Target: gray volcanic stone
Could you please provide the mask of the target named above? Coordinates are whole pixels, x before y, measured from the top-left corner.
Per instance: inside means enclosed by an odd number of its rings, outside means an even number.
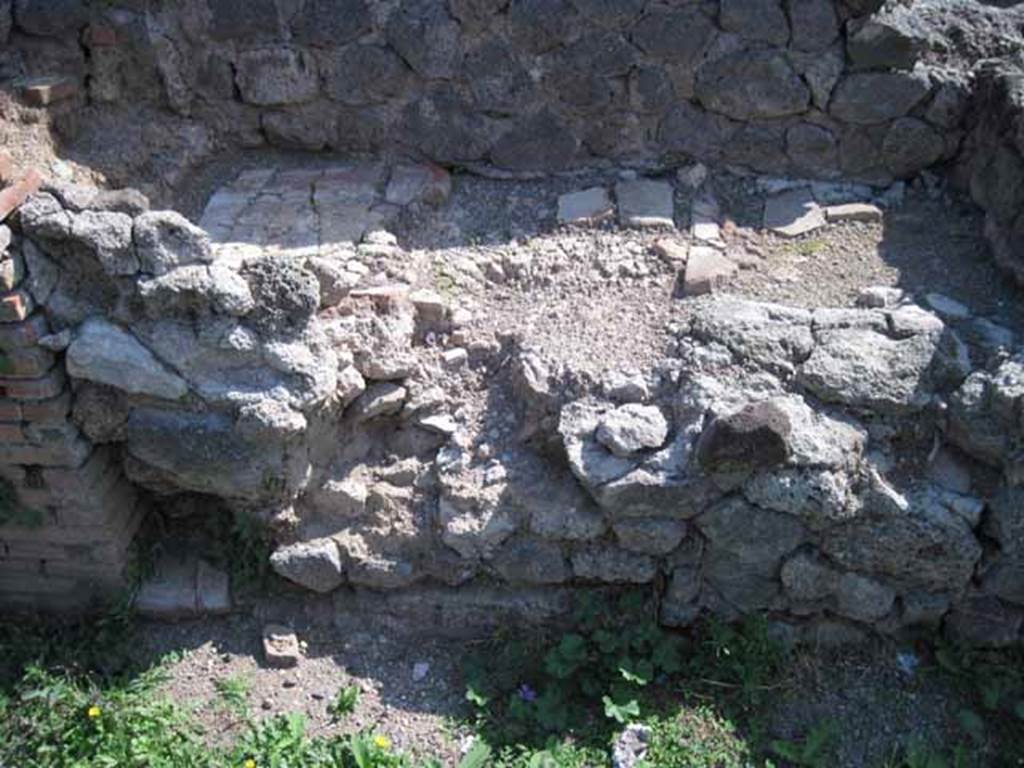
[[[666,555],[675,550],[686,534],[688,527],[686,521],[669,519],[629,518],[615,521],[612,526],[617,540],[622,547],[630,551],[657,556]]]
[[[319,77],[315,61],[311,55],[304,51],[283,47],[246,51],[240,54],[237,61],[236,81],[243,100],[247,103],[262,106],[297,104],[312,100],[317,95],[319,88]]]
[[[642,11],[646,0],[569,0],[581,16],[589,20],[605,26],[620,26],[635,18]]]
[[[810,91],[783,54],[771,51],[738,51],[705,64],[699,71],[695,87],[695,95],[707,109],[740,120],[779,117],[805,112],[810,102]]]
[[[926,122],[913,117],[905,117],[894,121],[886,134],[882,148],[883,157],[886,167],[898,178],[909,178],[938,161],[944,153],[945,144],[942,136]]]
[[[722,0],[719,15],[719,23],[724,30],[735,33],[746,39],[761,41],[780,46],[786,45],[789,40],[790,32],[788,20],[778,0]]]
[[[91,318],[84,323],[68,349],[66,361],[68,372],[71,376],[108,385],[133,394],[142,394],[175,401],[188,393],[188,385],[180,377],[168,370],[130,333],[100,318]]]
[[[580,143],[558,117],[548,110],[544,110],[521,121],[497,140],[491,151],[492,161],[499,167],[522,171],[558,170],[567,167],[573,162]]]
[[[701,435],[696,447],[697,460],[703,469],[710,474],[745,477],[755,471],[785,463],[790,455],[789,441],[792,430],[792,426],[788,413],[770,400],[747,406],[736,412],[717,418],[711,422]]]
[[[211,13],[210,35],[216,40],[235,40],[245,42],[267,42],[280,40],[282,31],[276,0],[251,0],[242,4],[235,0],[208,0]]]
[[[212,494],[226,498],[265,502],[287,496],[297,491],[306,480],[309,467],[304,450],[295,445],[290,453],[284,450],[283,441],[273,439],[266,433],[248,435],[236,429],[234,421],[224,414],[175,411],[152,408],[135,408],[130,415],[126,428],[125,448],[130,457],[143,465],[142,479],[154,475],[162,481],[161,486]]]
[[[798,373],[799,382],[824,400],[891,413],[906,412],[923,408],[937,389],[950,384],[957,384],[970,371],[965,348],[951,331],[935,333],[921,333],[902,339],[894,339],[871,330],[851,328],[826,331],[819,335],[819,343]]]
[[[259,328],[271,332],[301,328],[318,309],[320,300],[320,285],[315,275],[294,259],[269,257],[245,263],[242,275],[249,286],[257,306],[250,316],[250,320]]]
[[[141,271],[156,275],[162,275],[181,265],[212,262],[213,258],[209,235],[180,214],[173,211],[156,211],[139,215],[134,222],[133,235]]]
[[[992,597],[975,597],[956,604],[945,618],[943,627],[947,636],[955,642],[973,646],[990,647],[1006,647],[1019,642],[1021,628],[1024,623],[1024,613],[1020,609],[1009,606]]]
[[[506,580],[512,583],[543,584],[561,583],[569,580],[573,574],[561,547],[554,543],[535,539],[516,539],[504,544],[494,557],[492,563],[496,571]]]
[[[893,589],[861,575],[853,573],[845,573],[838,581],[836,588],[837,605],[836,610],[839,614],[858,621],[867,622],[875,621],[887,615],[894,605],[896,594]]]
[[[67,33],[74,33],[86,24],[89,19],[87,4],[82,0],[14,0],[14,20],[21,29],[30,34],[47,37],[55,37]]]
[[[764,226],[778,234],[788,237],[796,237],[811,232],[827,224],[824,210],[816,201],[809,187],[800,187],[771,197],[765,202],[764,217]]]
[[[853,67],[857,69],[891,69],[912,70],[924,45],[924,41],[912,28],[914,11],[896,6],[889,12],[872,17],[853,19],[847,22],[847,51]]]
[[[715,37],[715,28],[711,19],[697,9],[662,9],[654,7],[635,24],[631,33],[632,42],[645,53],[680,66],[695,68]]]
[[[668,424],[660,409],[655,406],[628,404],[622,406],[607,414],[602,418],[596,432],[597,439],[617,456],[629,456],[639,451],[660,448],[664,443],[668,434]]]
[[[111,276],[135,274],[140,268],[132,241],[132,218],[126,214],[113,212],[84,211],[71,216],[71,236],[87,248],[100,263],[106,273]]]
[[[331,538],[308,542],[302,542],[278,548],[270,557],[271,566],[277,574],[299,585],[316,592],[323,593],[331,592],[344,582],[340,553],[337,545]]]
[[[6,45],[13,25],[13,0],[0,0],[0,45]]]
[[[462,56],[460,28],[457,22],[449,16],[445,0],[402,0],[401,5],[391,17],[386,28],[386,36],[389,43],[416,72],[428,78],[449,79],[456,73]]]
[[[390,49],[378,46],[354,44],[339,49],[323,61],[325,92],[331,98],[342,103],[356,105],[383,102],[404,92],[412,81],[412,72],[399,56]]]
[[[592,545],[575,550],[571,558],[575,578],[591,581],[600,581],[614,583],[631,583],[642,584],[653,580],[657,570],[654,559],[646,555],[624,551],[610,546]]]
[[[575,10],[567,0],[510,0],[507,15],[510,34],[514,43],[529,52],[540,53],[554,48],[569,38],[579,18]]]
[[[938,505],[911,499],[905,511],[889,516],[866,518],[833,528],[829,536],[822,540],[821,547],[827,555],[843,567],[888,576],[896,584],[936,592],[956,592],[968,584],[982,550],[966,521]]]
[[[292,31],[295,40],[300,43],[318,47],[335,47],[355,40],[372,30],[373,18],[366,0],[305,0],[300,11],[293,16]]]
[[[786,594],[793,599],[802,602],[811,602],[827,598],[835,592],[840,579],[840,574],[822,561],[805,552],[800,552],[789,559],[783,564],[780,575]]]
[[[789,158],[799,173],[814,176],[832,176],[838,173],[839,163],[839,150],[838,141],[834,133],[827,128],[807,123],[799,123],[786,130],[786,151]]]
[[[835,89],[829,111],[837,119],[844,122],[868,125],[882,123],[904,116],[929,94],[930,86],[926,75],[918,72],[909,73],[897,72],[852,73],[843,77]]]
[[[721,152],[723,147],[736,132],[739,125],[726,117],[708,112],[684,100],[668,112],[659,129],[659,141],[669,150],[683,153],[707,160],[715,159]]]
[[[807,51],[818,51],[829,47],[839,34],[839,21],[833,0],[786,0],[788,16],[792,21],[792,37],[790,44],[795,48]]]

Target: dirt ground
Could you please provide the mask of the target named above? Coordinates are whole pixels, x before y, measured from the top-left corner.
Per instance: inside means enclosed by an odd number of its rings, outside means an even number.
[[[473,737],[462,721],[469,713],[459,666],[473,646],[460,642],[431,640],[372,631],[340,638],[334,630],[308,627],[297,632],[305,650],[297,668],[269,669],[260,652],[260,622],[251,616],[239,615],[174,624],[150,623],[140,627],[139,652],[154,659],[171,652],[180,653],[163,690],[176,701],[190,703],[210,742],[225,743],[237,734],[244,718],[218,694],[218,682],[243,681],[245,708],[256,719],[291,712],[305,713],[311,734],[320,735],[365,730],[386,735],[398,749],[417,756],[440,756],[445,766],[454,765]],[[762,719],[771,739],[799,739],[822,721],[835,724],[838,736],[836,765],[849,768],[884,766],[910,744],[919,743],[937,749],[954,741],[956,715],[963,705],[957,692],[928,666],[927,656],[912,674],[901,670],[897,655],[914,649],[880,641],[871,646],[850,650],[802,651],[792,657]],[[355,712],[336,721],[328,711],[339,689],[354,684],[362,690]],[[426,675],[418,680],[414,668],[428,664]]]

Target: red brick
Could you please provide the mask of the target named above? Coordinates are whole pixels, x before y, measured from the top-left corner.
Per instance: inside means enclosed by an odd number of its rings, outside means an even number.
[[[44,336],[51,332],[48,323],[43,313],[36,313],[23,322],[15,323],[0,324],[0,350],[7,350],[20,349],[33,346]]]
[[[0,322],[8,323],[25,321],[35,308],[31,295],[23,289],[17,289],[1,296],[0,297]]]
[[[25,201],[27,197],[37,191],[41,185],[43,180],[38,171],[31,168],[18,182],[0,191],[0,221],[4,220]]]
[[[11,442],[25,442],[26,438],[20,424],[14,423],[0,423],[0,441]]]
[[[38,445],[25,443],[0,443],[0,462],[11,464],[36,465],[47,467],[76,467],[81,465],[88,456],[92,446],[85,440],[80,439]]]
[[[44,400],[30,401],[22,401],[21,406],[22,420],[35,424],[50,424],[63,422],[67,419],[71,403],[71,391],[66,390],[56,397]]]
[[[14,179],[14,163],[12,158],[8,152],[4,151],[0,151],[0,183],[11,183]]]
[[[97,47],[109,47],[118,45],[118,32],[112,27],[96,23],[92,23],[87,30],[87,43],[92,46]]]
[[[55,356],[48,350],[37,347],[30,347],[19,350],[7,351],[0,350],[0,375],[15,378],[37,378],[47,373],[55,363]]]
[[[52,76],[29,79],[19,83],[19,88],[22,98],[26,104],[36,107],[42,107],[74,97],[79,92],[79,85],[78,81],[69,77]]]
[[[73,470],[58,468],[43,468],[42,473],[44,485],[48,488],[54,489],[63,493],[78,494],[85,494],[100,483],[112,471],[118,472],[117,464],[113,461],[115,453],[110,447],[103,446],[97,448],[82,466]]]
[[[7,397],[19,400],[45,400],[56,397],[63,392],[66,381],[66,377],[61,367],[54,367],[46,376],[35,379],[20,379],[5,377],[0,377],[0,397]]]
[[[7,399],[0,399],[0,421],[7,422],[18,422],[22,421],[22,411],[19,402]]]

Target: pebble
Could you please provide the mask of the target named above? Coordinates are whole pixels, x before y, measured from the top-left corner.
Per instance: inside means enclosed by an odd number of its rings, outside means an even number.
[[[426,662],[418,662],[414,664],[412,672],[412,680],[415,682],[423,681],[429,673],[430,668],[430,664]]]

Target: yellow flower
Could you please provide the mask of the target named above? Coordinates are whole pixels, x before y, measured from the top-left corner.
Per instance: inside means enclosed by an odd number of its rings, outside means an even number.
[[[255,760],[251,758],[245,760],[243,764],[243,768],[256,768],[257,764]]]
[[[95,705],[93,705],[88,708],[86,713],[89,719],[96,719],[100,717],[101,713],[101,708]]]
[[[378,735],[374,737],[373,741],[376,747],[380,749],[385,750],[390,749],[391,745],[391,741],[387,737],[383,735]]]

